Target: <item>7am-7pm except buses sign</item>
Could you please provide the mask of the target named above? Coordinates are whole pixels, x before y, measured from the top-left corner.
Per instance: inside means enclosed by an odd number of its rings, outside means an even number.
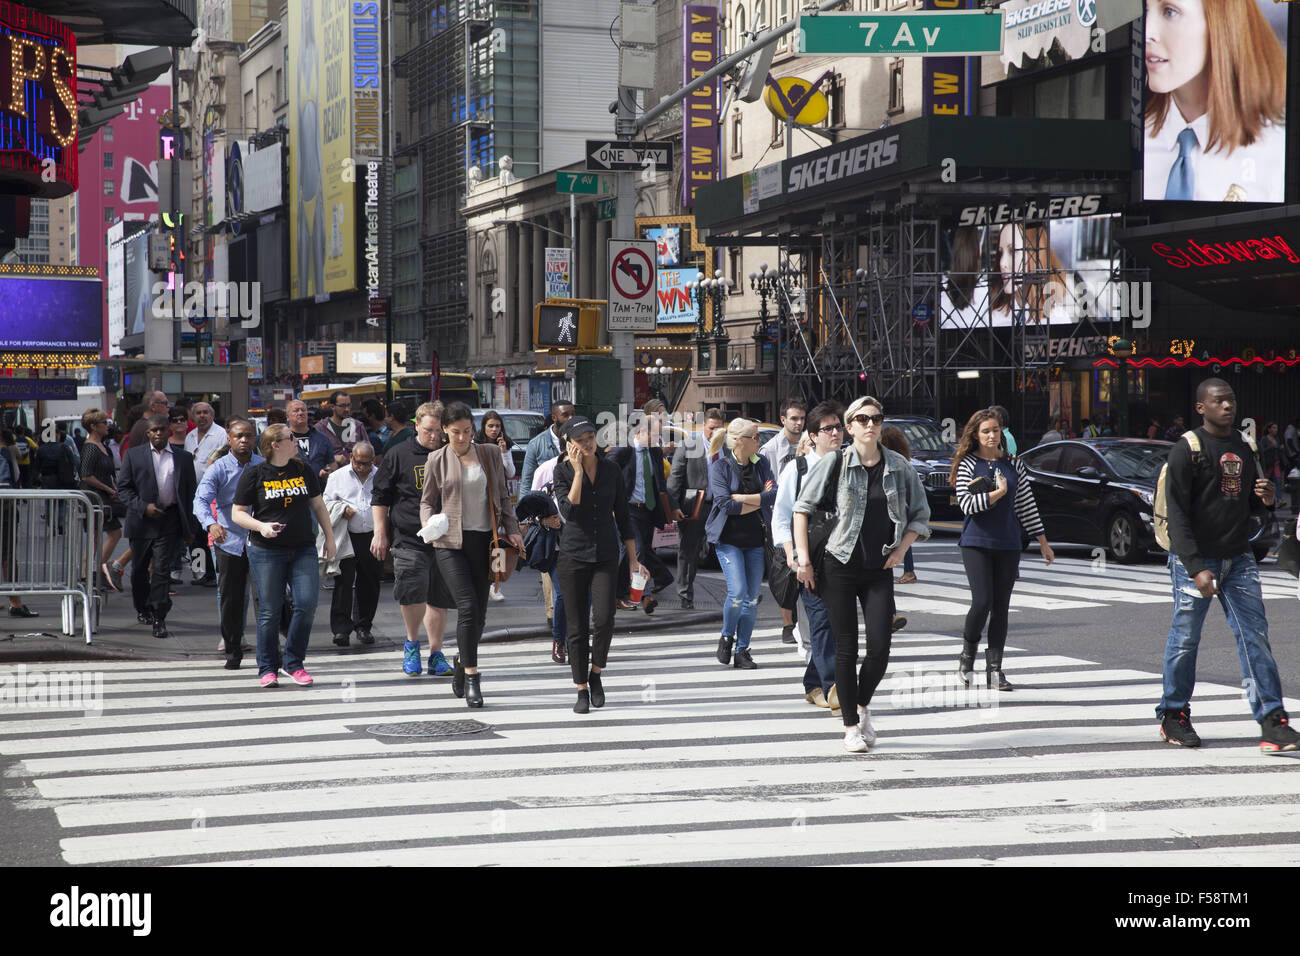
[[[973,56],[1002,53],[1003,13],[980,11],[935,11],[903,14],[821,13],[815,16],[801,14],[796,35],[798,52],[812,54],[882,56]]]

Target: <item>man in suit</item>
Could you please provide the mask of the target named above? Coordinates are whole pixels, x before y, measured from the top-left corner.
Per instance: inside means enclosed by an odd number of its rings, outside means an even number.
[[[637,555],[653,577],[652,594],[664,590],[673,583],[674,578],[670,570],[655,554],[652,546],[654,530],[668,523],[677,512],[670,500],[665,511],[664,499],[667,491],[664,475],[663,451],[652,446],[648,419],[642,418],[635,426],[631,444],[612,449],[607,457],[622,470],[630,507],[629,511],[637,544]],[[630,609],[636,606],[630,603],[630,575],[625,554],[620,564],[619,609]],[[651,614],[658,601],[647,594],[642,605]]]
[[[679,444],[672,459],[671,469],[667,482],[667,490],[672,500],[678,502],[683,517],[678,519],[679,536],[677,567],[678,592],[680,597],[680,607],[685,610],[693,609],[693,586],[696,575],[706,520],[709,514],[708,487],[709,445],[714,432],[727,424],[719,408],[709,408],[706,413],[702,430],[691,433]],[[690,516],[698,510],[698,518],[692,520]]]
[[[126,505],[125,533],[131,543],[133,558],[131,581],[133,600],[140,622],[152,625],[154,638],[170,637],[164,622],[171,604],[169,593],[169,571],[173,557],[184,541],[187,545],[199,531],[192,512],[196,485],[192,456],[181,447],[168,444],[169,424],[167,415],[154,415],[147,419],[147,444],[130,448],[124,457],[117,481],[119,500]]]

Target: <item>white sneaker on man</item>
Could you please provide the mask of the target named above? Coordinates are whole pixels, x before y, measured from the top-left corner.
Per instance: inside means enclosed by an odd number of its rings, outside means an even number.
[[[861,735],[868,746],[874,745],[877,739],[877,734],[871,723],[869,709],[864,707],[858,709],[859,719],[858,727]]]
[[[858,725],[850,727],[847,726],[844,737],[844,749],[850,753],[862,753],[868,751],[868,745],[864,739]]]

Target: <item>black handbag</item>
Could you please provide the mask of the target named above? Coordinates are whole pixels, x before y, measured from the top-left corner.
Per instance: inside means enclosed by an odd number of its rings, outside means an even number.
[[[1278,569],[1284,571],[1292,576],[1300,576],[1300,542],[1293,532],[1288,532],[1283,537],[1278,547],[1276,560]]]
[[[809,561],[816,570],[820,570],[823,561],[826,545],[830,536],[837,524],[839,515],[835,509],[837,488],[842,466],[844,451],[839,451],[827,482],[826,490],[818,504],[818,509],[808,516]]]
[[[796,606],[800,587],[796,573],[790,569],[786,560],[784,548],[775,547],[772,543],[769,531],[767,544],[768,560],[768,585],[774,599],[782,609],[791,610]]]

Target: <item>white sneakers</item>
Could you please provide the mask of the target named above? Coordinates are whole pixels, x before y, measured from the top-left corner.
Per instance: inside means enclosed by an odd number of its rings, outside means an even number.
[[[869,709],[865,708],[858,708],[859,724],[846,728],[844,739],[844,749],[850,753],[863,753],[876,742],[877,734],[871,723]]]
[[[490,589],[489,596],[490,600],[494,602],[500,602],[505,600],[504,595],[494,586]]]

